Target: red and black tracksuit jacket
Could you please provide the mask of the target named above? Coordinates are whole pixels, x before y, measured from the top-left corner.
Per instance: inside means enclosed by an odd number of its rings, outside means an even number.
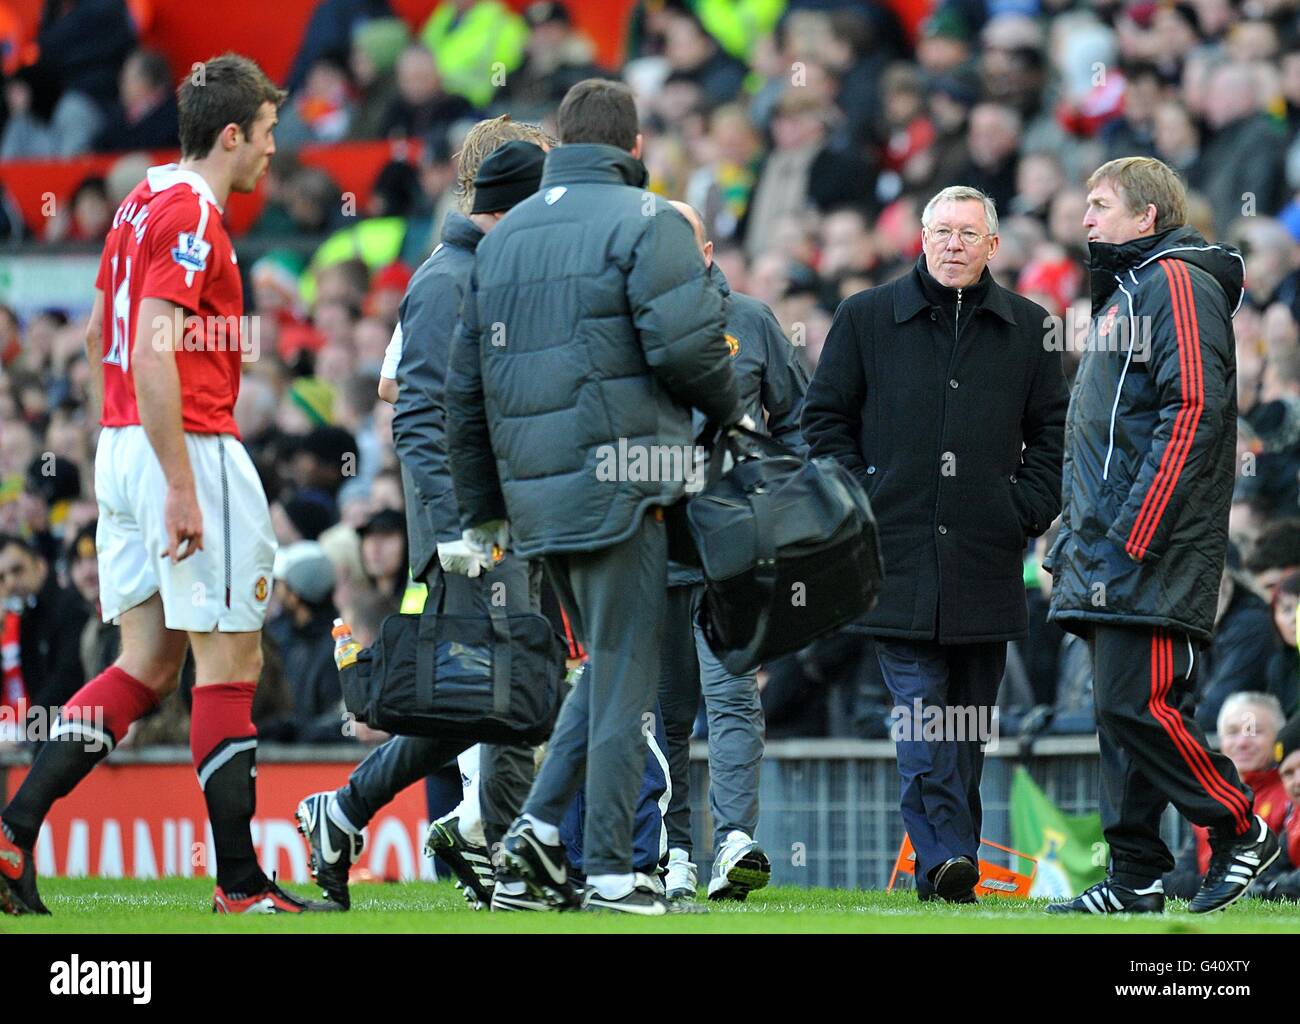
[[[1236,416],[1235,351],[1231,320],[1242,299],[1244,263],[1231,247],[1208,244],[1191,228],[1179,228],[1120,245],[1091,244],[1092,324],[1071,397],[1065,433],[1062,526],[1046,562],[1053,575],[1050,617],[1076,633],[1090,622],[1164,627],[1202,642],[1210,639],[1227,545],[1228,516],[1235,474]]]

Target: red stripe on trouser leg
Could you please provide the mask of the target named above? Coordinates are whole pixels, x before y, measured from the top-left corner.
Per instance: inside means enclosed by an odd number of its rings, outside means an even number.
[[[1190,278],[1186,267],[1179,263],[1173,267],[1171,281],[1177,285],[1177,302],[1183,306],[1187,351],[1186,369],[1190,371],[1191,385],[1185,385],[1184,405],[1189,410],[1167,485],[1162,491],[1159,501],[1139,543],[1140,555],[1144,556],[1186,462],[1204,407],[1204,389],[1203,372],[1199,344],[1199,332],[1193,301]],[[1190,405],[1186,393],[1190,391]]]
[[[257,684],[253,682],[232,682],[196,686],[193,691],[190,737],[193,762],[198,769],[217,746],[228,739],[256,736],[256,729],[251,718],[251,710]]]
[[[1214,786],[1214,791],[1229,810],[1233,813],[1239,832],[1244,832],[1248,830],[1253,819],[1253,808],[1250,802],[1217,771],[1207,751],[1188,731],[1183,716],[1170,706],[1171,720],[1174,728],[1182,737],[1195,758],[1201,765],[1206,777]],[[1172,642],[1167,636],[1165,641],[1168,646],[1172,679]]]
[[[1173,672],[1172,642],[1169,636],[1158,630],[1153,632],[1152,688],[1151,707],[1153,713],[1199,784],[1211,798],[1222,805],[1232,816],[1240,832],[1249,827],[1250,810],[1243,795],[1219,776],[1207,754],[1187,731],[1179,712],[1168,703],[1167,696],[1172,684]]]
[[[158,706],[158,695],[138,680],[116,666],[111,666],[79,689],[64,705],[61,717],[64,722],[79,721],[87,725],[96,725],[101,721],[115,743],[121,743],[131,724]]]
[[[1159,637],[1163,667],[1158,707],[1162,724],[1206,793],[1226,808],[1233,816],[1239,830],[1243,830],[1250,824],[1249,808],[1241,794],[1219,776],[1206,752],[1187,731],[1180,713],[1168,703],[1167,696],[1172,683],[1173,667],[1172,641],[1167,634]],[[1242,807],[1246,811],[1243,818]]]
[[[1174,728],[1182,737],[1187,747],[1201,766],[1206,778],[1213,783],[1215,793],[1221,797],[1226,807],[1233,812],[1239,831],[1247,831],[1253,817],[1253,810],[1251,805],[1240,792],[1235,788],[1217,771],[1207,751],[1188,731],[1182,715],[1170,705],[1171,722]],[[1167,635],[1165,641],[1169,652],[1170,674],[1172,680],[1172,641]]]

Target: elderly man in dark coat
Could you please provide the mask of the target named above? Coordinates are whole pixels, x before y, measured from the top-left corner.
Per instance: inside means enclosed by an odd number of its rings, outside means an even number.
[[[1026,637],[1027,614],[1022,567],[1026,540],[1045,531],[1060,511],[1063,431],[1068,396],[1052,322],[1042,307],[997,285],[986,268],[998,251],[997,216],[992,200],[974,188],[952,186],[932,198],[922,214],[924,252],[910,272],[888,284],[853,295],[839,306],[805,403],[802,431],[815,456],[833,455],[863,483],[877,516],[886,577],[878,604],[865,620],[895,702],[893,730],[902,780],[902,815],[917,856],[918,896],[970,903],[975,897],[981,816],[979,782],[1008,640]]]

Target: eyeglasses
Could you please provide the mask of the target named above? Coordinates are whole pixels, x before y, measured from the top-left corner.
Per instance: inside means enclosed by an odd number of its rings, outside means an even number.
[[[957,233],[962,245],[969,247],[973,247],[985,238],[992,235],[977,232],[971,229],[966,229]],[[955,233],[953,229],[946,227],[926,228],[932,240],[941,245],[946,245]]]

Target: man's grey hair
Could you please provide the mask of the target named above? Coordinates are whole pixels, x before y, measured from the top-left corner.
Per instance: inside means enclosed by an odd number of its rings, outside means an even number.
[[[921,217],[922,227],[929,227],[933,209],[938,204],[948,201],[977,201],[983,204],[989,234],[994,235],[998,234],[998,216],[993,199],[978,189],[968,186],[950,186],[942,190],[930,199],[925,206]]]
[[[1275,731],[1280,730],[1287,720],[1277,696],[1268,693],[1257,691],[1238,691],[1228,696],[1222,705],[1216,723],[1216,730],[1222,733],[1222,727],[1228,715],[1243,706],[1255,707],[1265,712],[1273,721]]]

